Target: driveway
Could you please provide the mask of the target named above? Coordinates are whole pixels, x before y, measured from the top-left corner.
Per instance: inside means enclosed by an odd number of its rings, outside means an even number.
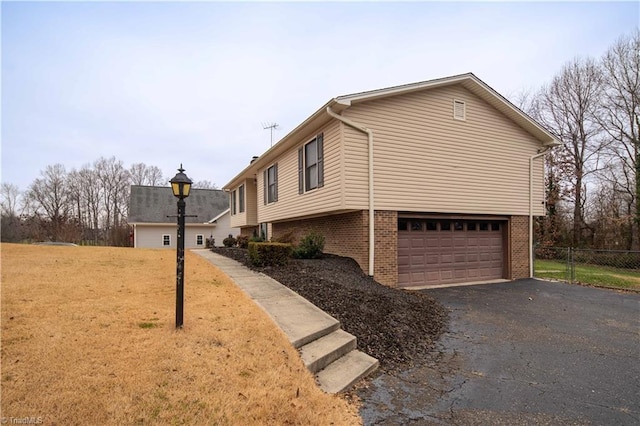
[[[382,374],[358,392],[363,401],[361,413],[366,424],[387,425],[410,424],[510,425],[549,424],[640,425],[640,294],[623,292],[535,280],[520,280],[507,283],[425,290],[451,311],[449,329],[441,338],[436,349],[425,357],[424,364],[394,375]]]

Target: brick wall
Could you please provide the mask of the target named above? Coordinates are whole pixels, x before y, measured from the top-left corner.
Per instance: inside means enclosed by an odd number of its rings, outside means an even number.
[[[368,264],[368,248],[367,243],[368,227],[366,210],[354,212],[279,223],[272,223],[272,240],[276,240],[283,235],[290,233],[294,236],[294,243],[298,243],[303,236],[314,230],[325,236],[325,252],[352,258],[359,264],[363,271],[367,272]]]
[[[397,212],[393,211],[375,211],[375,220],[374,277],[379,283],[392,287],[397,287],[398,280],[397,257]]]
[[[316,230],[325,236],[325,252],[352,258],[356,261],[364,272],[368,274],[368,243],[369,239],[368,210],[355,212],[273,224],[273,239],[277,239],[286,234],[291,233],[296,243],[312,230]],[[397,286],[397,213],[393,211],[375,211],[375,251],[374,278],[382,284],[393,287]]]
[[[511,279],[530,278],[529,265],[529,248],[528,223],[529,219],[528,216],[512,216],[510,220],[510,233],[511,251],[510,255],[511,261]]]
[[[258,228],[257,226],[255,227],[244,227],[240,229],[240,235],[249,237],[250,238],[254,236],[254,235],[258,235]]]

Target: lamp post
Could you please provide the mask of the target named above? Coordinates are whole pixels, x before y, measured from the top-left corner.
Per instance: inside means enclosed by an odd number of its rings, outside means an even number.
[[[184,287],[184,244],[185,222],[185,203],[184,199],[188,197],[191,187],[192,181],[187,177],[181,164],[177,174],[170,180],[173,195],[178,198],[177,207],[178,212],[177,217],[178,224],[177,237],[177,262],[176,295],[176,328],[182,328],[183,323]]]

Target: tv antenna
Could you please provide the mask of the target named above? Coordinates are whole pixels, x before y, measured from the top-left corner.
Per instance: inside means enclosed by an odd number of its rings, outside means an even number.
[[[271,145],[272,147],[273,145],[273,130],[279,127],[280,126],[276,123],[262,123],[263,129],[270,129]]]

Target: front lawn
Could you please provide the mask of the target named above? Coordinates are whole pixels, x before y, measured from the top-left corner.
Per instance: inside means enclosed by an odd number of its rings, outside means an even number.
[[[341,397],[323,393],[284,334],[229,278],[201,257],[186,252],[184,329],[175,331],[175,251],[100,247],[69,247],[2,244],[1,347],[1,411],[4,420],[31,418],[44,424],[211,424],[228,425],[251,424],[284,424],[349,425],[361,423],[356,407]]]

